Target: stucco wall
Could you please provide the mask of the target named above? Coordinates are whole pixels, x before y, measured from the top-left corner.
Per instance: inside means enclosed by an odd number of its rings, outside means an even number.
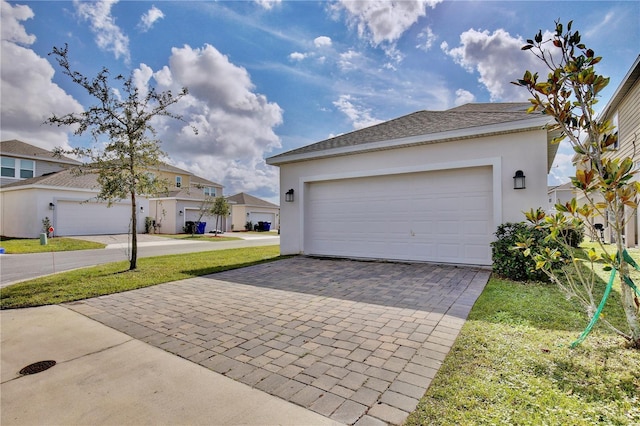
[[[36,238],[42,233],[42,221],[45,217],[49,217],[51,224],[56,228],[57,216],[57,210],[50,210],[49,203],[57,204],[59,200],[72,201],[84,201],[94,198],[97,193],[83,190],[53,190],[49,188],[28,187],[17,189],[3,190],[0,194],[1,211],[0,228],[0,235],[9,237]],[[137,201],[138,208],[143,207],[146,213],[149,207],[148,201],[140,197]],[[144,214],[139,214],[138,219],[138,232],[142,232],[144,228]],[[103,215],[105,223],[109,221],[109,210],[105,205],[104,209],[100,210],[98,214]]]
[[[492,165],[494,175],[494,214],[496,228],[500,223],[524,220],[523,211],[539,207],[545,208],[548,204],[547,185],[547,134],[545,129],[432,144],[305,161],[280,165],[281,198],[280,202],[281,240],[281,254],[297,254],[303,250],[301,217],[303,213],[305,182],[376,174],[381,170],[385,173],[450,169],[483,165]],[[526,189],[513,190],[513,176],[517,170],[522,170],[526,176]],[[284,193],[290,189],[295,189],[295,202],[285,202]]]

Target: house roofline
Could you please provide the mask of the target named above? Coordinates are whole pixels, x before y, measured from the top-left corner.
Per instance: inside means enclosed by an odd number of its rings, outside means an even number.
[[[31,189],[35,189],[54,190],[61,191],[84,192],[100,193],[99,189],[85,188],[71,187],[51,185],[29,184],[26,185],[15,186],[7,187],[0,187],[0,192],[6,192],[22,190]]]
[[[521,120],[442,132],[360,144],[311,152],[287,155],[280,154],[266,159],[266,164],[277,166],[283,164],[360,153],[415,146],[459,140],[472,139],[480,137],[528,131],[536,129],[542,129],[553,120],[546,116],[539,116],[531,119]]]
[[[605,118],[613,111],[615,110],[622,101],[624,97],[628,94],[636,80],[640,79],[640,54],[638,56],[624,77],[609,101],[604,108],[600,117]]]

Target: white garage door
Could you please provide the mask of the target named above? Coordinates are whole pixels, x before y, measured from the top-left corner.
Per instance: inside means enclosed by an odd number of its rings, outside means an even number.
[[[108,208],[106,203],[90,202],[83,203],[75,201],[58,201],[56,205],[56,215],[55,234],[60,236],[114,234],[125,234],[129,232],[130,219],[131,215],[131,208],[130,204],[114,204]]]
[[[275,224],[275,214],[273,213],[255,212],[250,212],[250,219],[253,224],[257,224],[259,222],[270,222],[272,226]]]
[[[494,231],[492,201],[492,167],[475,167],[462,169],[348,179],[309,183],[305,202],[305,219],[304,250],[305,254],[381,259],[427,261],[466,264],[491,264],[490,242]]]

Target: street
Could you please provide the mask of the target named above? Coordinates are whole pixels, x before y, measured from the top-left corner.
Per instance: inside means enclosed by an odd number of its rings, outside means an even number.
[[[126,244],[118,244],[105,249],[74,251],[27,254],[6,254],[0,255],[0,288],[21,281],[59,272],[101,264],[128,260]],[[197,241],[187,242],[180,240],[165,239],[160,243],[138,243],[138,258],[175,254],[209,251],[279,244],[279,237],[275,236],[268,237],[216,242]]]

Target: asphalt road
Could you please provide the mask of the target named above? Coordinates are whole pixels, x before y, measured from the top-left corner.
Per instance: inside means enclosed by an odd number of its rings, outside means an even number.
[[[127,248],[117,245],[110,248],[91,250],[27,254],[6,254],[0,255],[0,288],[17,282],[55,273],[80,268],[119,261],[128,260]],[[151,243],[139,243],[138,248],[138,258],[166,255],[259,246],[272,245],[279,245],[278,237],[245,240],[223,241],[214,243],[197,241],[186,243],[180,240],[170,240],[161,244]]]

